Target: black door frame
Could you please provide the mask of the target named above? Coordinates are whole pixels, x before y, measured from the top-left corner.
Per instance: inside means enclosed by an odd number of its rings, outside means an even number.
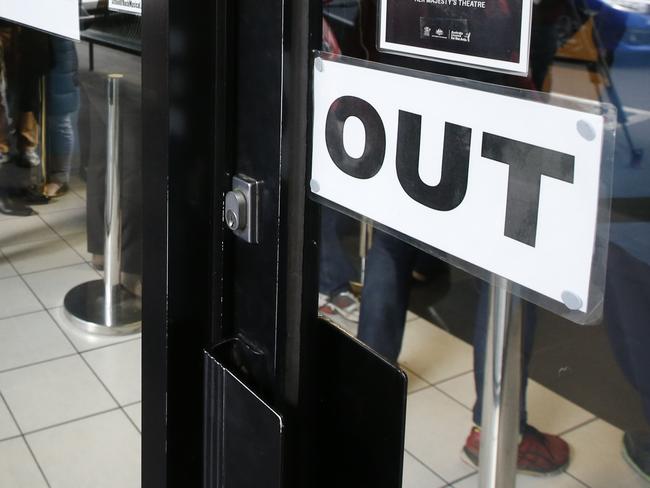
[[[335,327],[317,319],[319,207],[308,199],[310,140],[310,56],[321,44],[322,0],[216,0],[195,12],[179,0],[146,0],[143,21],[143,188],[144,212],[143,349],[143,488],[202,487],[203,466],[210,467],[216,460],[203,458],[209,448],[204,449],[203,394],[211,389],[203,374],[203,351],[224,339],[239,341],[258,353],[255,369],[245,368],[250,387],[283,418],[279,485],[287,487],[340,486],[353,480],[378,486],[397,487],[401,479],[406,389],[405,374]],[[261,182],[260,244],[250,244],[236,238],[222,223],[223,203],[234,173],[242,173]],[[339,470],[342,451],[352,463]],[[356,414],[339,415],[353,403]],[[236,471],[256,468],[236,464]]]
[[[272,358],[264,388],[286,412],[297,412],[301,331],[307,310],[316,310],[316,208],[306,203],[307,101],[309,51],[320,44],[320,0],[271,0],[219,0],[202,4],[195,10],[179,0],[147,0],[143,14],[143,184],[144,246],[142,386],[143,410],[142,486],[146,488],[200,486],[202,469],[202,350],[229,334],[251,335]],[[264,181],[262,245],[254,247],[237,240],[225,231],[221,219],[221,204],[232,177],[234,151],[239,153],[237,170]],[[249,110],[256,123],[238,125],[240,132],[250,127],[250,134],[235,134],[231,117]],[[231,86],[237,69],[256,74],[245,85]],[[304,263],[311,271],[303,283]],[[261,320],[251,320],[250,313],[257,314]],[[274,289],[274,296],[259,298]]]

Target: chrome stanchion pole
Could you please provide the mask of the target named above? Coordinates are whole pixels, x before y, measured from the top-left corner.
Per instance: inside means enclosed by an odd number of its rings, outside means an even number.
[[[108,82],[108,112],[107,135],[108,144],[107,149],[106,187],[104,218],[104,295],[105,299],[104,306],[104,316],[111,325],[115,321],[114,313],[117,296],[120,286],[121,256],[121,225],[119,147],[119,85],[120,75],[109,75]]]
[[[108,335],[128,334],[138,332],[141,327],[141,303],[139,298],[124,288],[120,283],[121,261],[121,228],[119,142],[119,82],[123,75],[111,74],[108,78],[108,106],[106,188],[104,222],[104,279],[84,283],[70,290],[64,299],[64,309],[67,317],[77,326],[89,332]]]
[[[516,469],[519,434],[522,357],[522,311],[521,300],[508,293],[505,279],[494,276],[490,287],[487,340],[485,360],[479,464],[479,488],[514,488],[516,480]]]

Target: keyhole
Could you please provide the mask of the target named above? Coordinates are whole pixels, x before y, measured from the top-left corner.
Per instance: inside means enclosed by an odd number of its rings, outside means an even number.
[[[227,224],[230,229],[235,230],[238,228],[238,220],[237,216],[233,210],[229,209],[226,213],[226,222]]]

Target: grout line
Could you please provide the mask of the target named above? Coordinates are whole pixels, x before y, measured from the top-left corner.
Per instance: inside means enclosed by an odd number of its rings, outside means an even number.
[[[592,488],[588,484],[572,475],[569,471],[565,471],[564,474],[565,474],[571,478],[572,478],[586,488]]]
[[[464,409],[470,412],[473,412],[473,409],[468,407],[465,405],[460,401],[451,395],[437,387],[437,386],[433,385],[433,388],[454,402],[459,405]]]
[[[433,386],[428,384],[426,384],[420,388],[412,390],[407,393],[407,396],[420,392],[427,389],[433,388]]]
[[[590,485],[579,479],[576,476],[572,475],[568,470],[563,472],[565,474],[573,479],[577,482],[587,488],[590,488]]]
[[[51,485],[44,472],[25,436],[23,431],[14,414],[9,404],[6,400],[2,392],[0,390],[0,401],[2,401],[6,407],[14,423],[20,434],[15,438],[19,437],[22,439],[36,465],[44,480],[47,486],[51,488]]]
[[[35,462],[48,488],[51,488],[51,485],[49,481],[46,476],[44,471],[37,459],[29,443],[26,438],[27,437],[22,436],[23,441]]]
[[[73,357],[80,354],[74,351],[73,353],[46,359],[27,364],[22,365],[9,368],[2,370],[0,370],[0,374],[2,374],[11,372],[47,363],[52,362],[63,359]]]
[[[6,320],[8,320],[16,318],[24,317],[28,315],[36,314],[44,312],[47,312],[47,308],[42,310],[36,310],[28,312],[20,313],[21,314],[12,315],[4,317],[0,317],[0,322]],[[19,279],[19,276],[14,277]]]
[[[29,276],[34,275],[40,273],[68,268],[75,266],[79,266],[83,264],[87,264],[88,262],[79,257],[78,253],[73,250],[74,254],[81,259],[81,262],[74,263],[49,267],[33,271],[29,271],[24,273],[19,273],[20,276]],[[71,246],[64,240],[59,238],[58,240],[64,243],[66,247],[71,248]]]
[[[124,409],[124,406],[120,404],[120,403],[97,373],[92,367],[85,357],[81,353],[80,355],[81,358],[94,375],[117,405],[118,407],[127,418],[137,431],[140,432],[135,423],[130,417]]]
[[[421,465],[428,471],[433,474],[441,480],[446,484],[450,482],[447,480],[430,467],[423,461],[418,457],[412,453],[412,452],[405,448],[403,451],[407,453]]]
[[[139,434],[141,434],[141,430],[138,427],[135,422],[126,411],[124,405],[121,409],[125,416],[126,416],[128,420],[133,426]]]
[[[468,374],[473,373],[474,369],[470,369],[470,370],[462,372],[442,380],[438,381],[434,383],[429,383],[433,386],[437,386],[436,387],[442,384],[459,378]]]
[[[133,337],[116,342],[95,347],[88,349],[80,350],[78,354],[83,354],[96,351],[107,348],[120,345],[125,344],[136,341],[141,339],[141,336]]]
[[[20,434],[16,434],[5,438],[0,439],[0,444],[1,444],[7,441],[18,439],[24,437]]]
[[[120,410],[119,405],[110,409],[100,411],[85,415],[77,418],[71,419],[54,424],[43,427],[24,433],[23,436],[27,436],[35,434],[73,423],[84,420],[96,417],[105,414]]]
[[[463,481],[476,475],[477,475],[478,471],[475,470],[475,471],[467,475],[463,476],[462,477],[452,481],[453,482],[449,482],[449,486],[451,487],[455,484]]]
[[[15,425],[19,432],[19,435],[22,436],[23,432],[14,414],[5,398],[1,390],[0,392],[0,401],[2,401],[7,409]]]
[[[64,235],[61,234],[52,226],[41,217],[41,214],[38,214],[38,216],[45,225],[49,228],[59,237],[80,257],[81,257],[84,262],[87,262],[85,258],[66,240]],[[71,235],[82,233],[87,236],[87,228],[84,228],[84,230],[80,232],[77,232],[73,234],[68,234]],[[52,212],[47,215],[57,214],[57,212]],[[77,208],[86,208],[87,206],[81,207]],[[94,267],[92,269],[97,272]],[[62,210],[58,212],[64,211]],[[70,210],[72,209],[67,209]]]
[[[29,276],[48,271],[65,269],[75,267],[80,267],[84,265],[88,266],[94,271],[96,270],[90,266],[89,266],[89,262],[84,260],[83,258],[79,258],[83,260],[81,262],[49,268],[37,271],[33,271],[25,273],[19,274],[19,276]],[[68,247],[74,251],[77,256],[79,255],[70,245],[66,240],[61,239]]]
[[[563,436],[574,431],[586,426],[600,419],[599,417],[594,415],[590,412],[588,413],[592,414],[592,418],[589,419],[577,425],[567,429],[564,431],[558,434],[558,435]]]

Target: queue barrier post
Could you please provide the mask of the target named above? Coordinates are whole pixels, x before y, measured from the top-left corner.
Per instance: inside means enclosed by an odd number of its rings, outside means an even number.
[[[88,332],[105,335],[121,335],[139,332],[141,328],[141,299],[120,284],[121,261],[121,231],[122,225],[120,199],[119,127],[119,85],[122,75],[110,74],[107,81],[108,89],[107,150],[106,185],[104,220],[104,280],[95,280],[80,284],[69,291],[64,300],[64,310],[66,315],[74,325]]]

